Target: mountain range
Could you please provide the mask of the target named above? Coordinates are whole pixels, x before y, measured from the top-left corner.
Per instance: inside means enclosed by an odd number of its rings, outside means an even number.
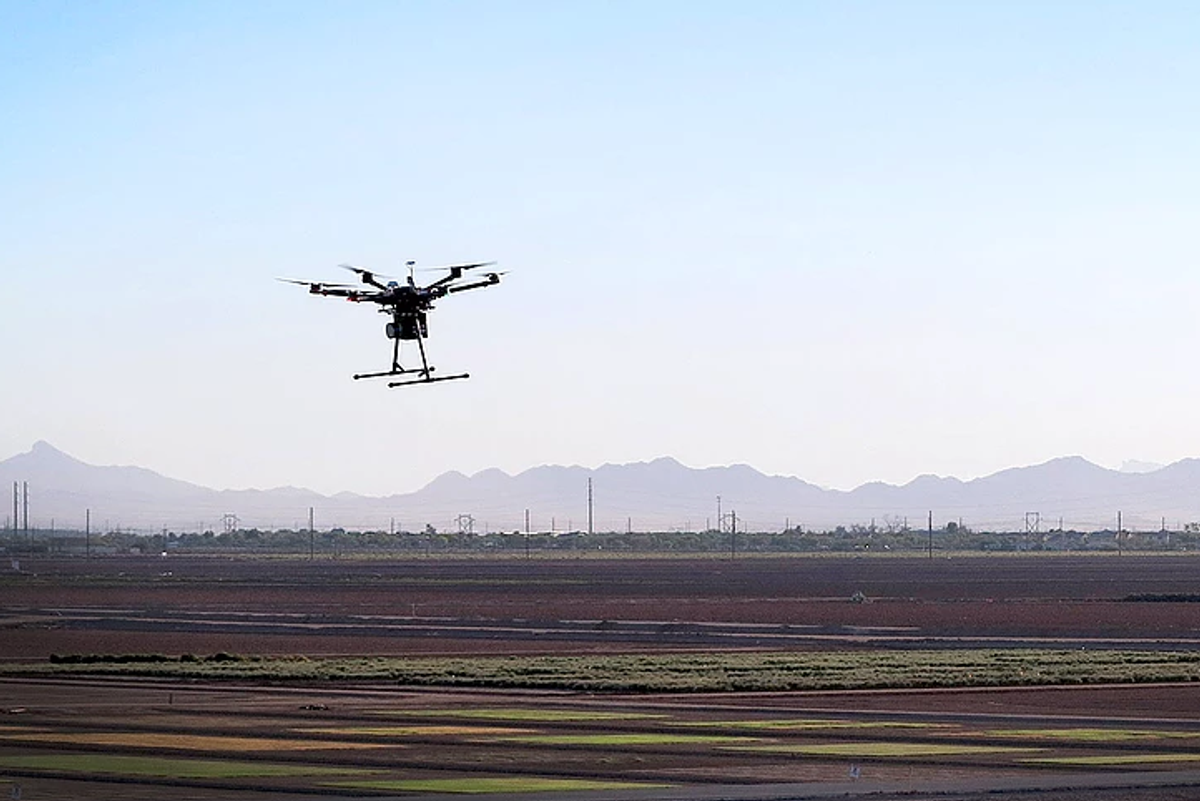
[[[604,465],[599,468],[540,466],[512,475],[493,468],[468,476],[452,470],[415,492],[378,498],[345,492],[330,496],[292,487],[264,490],[217,490],[170,478],[140,467],[89,465],[39,440],[29,451],[0,462],[0,482],[11,488],[14,482],[28,482],[30,528],[82,529],[88,509],[93,530],[175,531],[220,530],[226,515],[236,515],[239,526],[266,529],[307,527],[310,507],[320,528],[421,530],[428,522],[440,530],[455,530],[470,515],[474,531],[523,530],[527,508],[533,531],[587,530],[589,478],[592,486],[594,530],[698,531],[716,524],[718,495],[723,515],[736,514],[742,530],[778,530],[790,525],[819,530],[840,525],[925,526],[930,511],[938,528],[952,521],[983,530],[1024,531],[1026,526],[1088,530],[1113,529],[1120,511],[1126,529],[1150,530],[1200,520],[1200,459],[1185,459],[1144,473],[1106,469],[1078,457],[1063,457],[1033,466],[1013,468],[968,481],[925,474],[900,487],[875,481],[847,491],[825,489],[794,477],[766,475],[746,465],[694,469],[666,456],[649,462]],[[2,517],[12,525],[11,497]]]

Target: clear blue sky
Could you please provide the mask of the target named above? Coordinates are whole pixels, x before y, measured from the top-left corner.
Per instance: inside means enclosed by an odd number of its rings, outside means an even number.
[[[1192,3],[831,2],[354,2],[0,3],[0,257],[3,268],[0,458],[44,439],[89,462],[132,463],[215,487],[295,485],[379,494],[416,489],[442,471],[635,461],[669,454],[692,466],[739,463],[844,489],[872,479],[900,483],[926,472],[967,477],[1074,453],[1103,464],[1200,456],[1196,320],[1200,283],[1200,5]],[[511,271],[502,286],[445,300],[431,318],[431,355],[441,370],[470,370],[471,381],[392,391],[348,378],[388,362],[382,316],[272,281],[277,276],[338,280],[341,261],[398,271],[409,257],[427,264],[494,258]]]

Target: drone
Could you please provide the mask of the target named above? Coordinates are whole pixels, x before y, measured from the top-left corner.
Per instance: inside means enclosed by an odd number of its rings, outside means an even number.
[[[428,363],[424,340],[428,338],[427,314],[434,308],[434,302],[448,295],[498,284],[503,272],[495,271],[478,273],[464,281],[464,275],[469,271],[492,266],[495,262],[469,263],[426,269],[430,271],[445,271],[446,275],[424,286],[417,284],[414,279],[415,262],[407,261],[408,277],[404,284],[395,280],[379,281],[390,278],[361,267],[345,264],[339,266],[358,275],[363,285],[320,282],[285,278],[277,280],[308,287],[310,294],[345,298],[349,302],[375,304],[379,312],[391,316],[385,328],[387,337],[393,341],[391,370],[354,374],[353,379],[388,377],[403,377],[388,383],[388,388],[470,378],[468,373],[434,376],[435,368]],[[400,342],[413,340],[417,342],[422,366],[407,368],[400,363]]]

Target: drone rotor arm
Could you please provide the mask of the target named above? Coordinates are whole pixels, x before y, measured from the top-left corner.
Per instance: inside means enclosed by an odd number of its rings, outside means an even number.
[[[277,278],[276,280],[306,287],[311,294],[345,296],[347,292],[357,292],[354,285],[285,278]]]
[[[383,284],[376,279],[378,274],[364,268],[348,264],[341,264],[340,267],[357,274],[363,283],[381,290],[385,290],[388,288]],[[388,276],[378,276],[386,278]]]
[[[444,286],[460,278],[462,274],[462,269],[458,267],[453,267],[449,268],[443,268],[450,270],[447,275],[427,285],[426,289],[432,289]]]
[[[469,283],[449,286],[444,289],[448,293],[455,293],[473,289],[491,286],[500,282],[500,276],[504,273],[489,273],[486,278]]]
[[[461,278],[464,272],[475,269],[492,265],[496,263],[495,261],[490,261],[486,262],[482,262],[461,264],[430,268],[422,268],[423,271],[448,271],[449,274],[427,286],[432,287],[443,286]]]

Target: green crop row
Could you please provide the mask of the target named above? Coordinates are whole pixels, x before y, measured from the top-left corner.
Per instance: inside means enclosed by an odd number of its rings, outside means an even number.
[[[406,658],[384,657],[339,658],[271,657],[115,655],[58,656],[43,664],[0,664],[0,674],[35,674],[133,675],[164,678],[293,681],[389,681],[405,685],[559,689],[610,692],[707,692],[879,688],[910,688],[1200,681],[1200,653],[1022,649],[1018,650],[926,650],[874,652],[770,653],[481,657],[475,658]]]

